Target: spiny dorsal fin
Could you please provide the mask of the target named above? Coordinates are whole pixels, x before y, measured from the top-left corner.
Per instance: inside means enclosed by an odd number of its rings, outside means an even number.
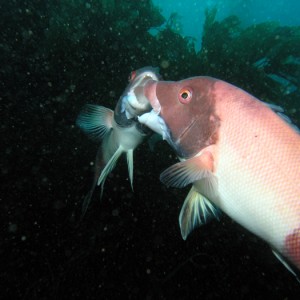
[[[261,102],[270,108],[284,121],[299,134],[300,134],[300,130],[292,121],[288,116],[284,114],[284,109],[281,107],[277,105],[269,103]]]

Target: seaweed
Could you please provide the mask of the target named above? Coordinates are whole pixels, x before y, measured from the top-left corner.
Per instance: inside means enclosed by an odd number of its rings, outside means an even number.
[[[259,98],[268,102],[273,102],[285,108],[293,118],[295,122],[298,122],[300,109],[298,104],[300,99],[299,89],[300,87],[300,68],[297,60],[300,56],[300,27],[282,27],[279,23],[273,22],[268,22],[256,24],[243,29],[240,25],[240,20],[235,16],[228,17],[221,21],[216,21],[217,8],[206,11],[206,18],[204,26],[204,31],[202,39],[202,48],[198,55],[201,67],[203,73],[223,79],[245,89]]]

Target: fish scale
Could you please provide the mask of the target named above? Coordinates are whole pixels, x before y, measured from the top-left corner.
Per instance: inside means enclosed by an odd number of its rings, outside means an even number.
[[[240,107],[240,103],[244,103],[242,98],[237,102],[233,98],[228,101],[218,101],[216,107],[217,113],[223,121],[220,128],[220,138],[218,144],[220,154],[217,160],[216,175],[218,179],[219,194],[223,196],[218,204],[227,214],[254,233],[268,241],[281,252],[284,247],[284,241],[291,228],[299,226],[300,207],[299,198],[300,194],[297,181],[299,177],[300,149],[299,137],[293,130],[272,111],[259,102],[257,104],[257,110],[250,111],[244,107]],[[223,88],[216,86],[221,96]],[[231,107],[230,103],[238,103],[237,107]],[[254,102],[258,101],[247,94]],[[235,115],[234,111],[239,111]]]
[[[160,76],[157,68],[149,67],[145,67],[131,72],[128,85],[116,104],[114,111],[102,106],[97,105],[87,104],[77,118],[76,124],[90,137],[94,140],[101,143],[96,158],[94,179],[90,190],[84,199],[82,209],[82,215],[84,216],[90,204],[93,193],[97,185],[101,186],[101,198],[103,192],[104,184],[109,173],[114,169],[118,160],[122,154],[126,154],[128,167],[129,179],[133,190],[133,152],[145,139],[149,135],[149,130],[141,125],[137,120],[138,116],[151,109],[150,105],[142,93],[144,84],[149,80],[158,80]]]
[[[177,153],[180,162],[170,167],[161,174],[161,180],[169,186],[180,187],[192,184],[192,188],[185,200],[179,216],[182,237],[185,239],[192,230],[205,223],[209,216],[217,216],[217,209],[222,210],[234,220],[270,244],[276,256],[289,270],[295,274],[283,256],[300,269],[300,135],[286,117],[279,116],[276,112],[282,112],[282,109],[262,102],[243,90],[223,81],[211,77],[199,76],[176,82],[150,81],[144,86],[144,93],[153,109],[140,117],[139,121],[163,136]]]

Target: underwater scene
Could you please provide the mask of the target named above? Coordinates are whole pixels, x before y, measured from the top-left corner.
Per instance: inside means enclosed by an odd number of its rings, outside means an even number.
[[[207,0],[199,1],[135,0],[13,0],[0,2],[0,32],[1,172],[0,298],[6,299],[300,299],[300,200],[291,201],[299,195],[300,151],[300,4],[295,0]],[[180,90],[180,103],[186,107],[194,94],[209,99],[204,104],[201,134],[211,134],[205,151],[196,152],[198,135],[189,140],[189,145],[184,144],[188,129],[173,141],[185,116],[173,102],[173,91],[191,77],[195,78]],[[213,190],[222,191],[246,182],[246,198],[258,200],[245,206],[250,212],[232,204],[217,206],[222,195],[215,194]],[[240,143],[253,160],[252,164],[226,165],[222,155],[230,161],[231,155],[223,155],[227,142],[241,137]],[[264,214],[268,220],[282,215],[284,225],[296,224],[284,248],[278,241],[281,234],[264,223]],[[217,100],[235,103],[241,99],[258,105],[258,113],[243,114],[243,110],[227,110],[227,105],[217,105]],[[252,141],[247,131],[260,125],[264,128]],[[275,133],[272,126],[264,125],[264,117],[283,129]],[[226,120],[242,135],[224,131]],[[251,167],[259,188],[247,182]],[[263,175],[266,168],[277,181],[274,186]],[[267,201],[273,202],[279,213],[268,210]],[[222,147],[209,152],[216,141],[220,141]],[[220,158],[220,171],[216,169],[215,157]],[[188,120],[194,117],[195,109],[188,112]],[[173,176],[182,174],[183,182]],[[263,134],[264,138],[257,147],[257,141]],[[194,161],[204,156],[203,161]],[[192,161],[196,167],[187,164]]]

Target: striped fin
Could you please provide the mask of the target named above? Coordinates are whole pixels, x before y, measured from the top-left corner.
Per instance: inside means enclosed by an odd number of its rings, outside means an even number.
[[[103,190],[103,186],[106,179],[109,173],[113,170],[115,166],[117,161],[121,155],[124,151],[123,147],[121,146],[119,146],[115,153],[113,155],[107,163],[103,170],[102,171],[98,180],[97,185],[100,185],[101,183],[102,192]]]
[[[168,168],[160,175],[160,179],[167,187],[171,186],[173,187],[182,188],[192,183],[205,179],[206,185],[202,186],[207,188],[217,194],[217,181],[213,173],[213,159],[212,155],[209,151],[205,151],[198,156],[189,159],[175,164]],[[203,193],[207,194],[204,190]]]
[[[179,218],[179,223],[182,237],[185,241],[191,231],[207,222],[212,216],[218,218],[219,212],[217,208],[208,200],[204,196],[197,192],[193,185],[185,200],[180,213]]]
[[[101,141],[107,132],[113,127],[112,123],[113,117],[113,111],[105,107],[91,104],[86,104],[83,109],[79,115],[76,121],[77,126],[82,130],[92,139],[96,141]]]

